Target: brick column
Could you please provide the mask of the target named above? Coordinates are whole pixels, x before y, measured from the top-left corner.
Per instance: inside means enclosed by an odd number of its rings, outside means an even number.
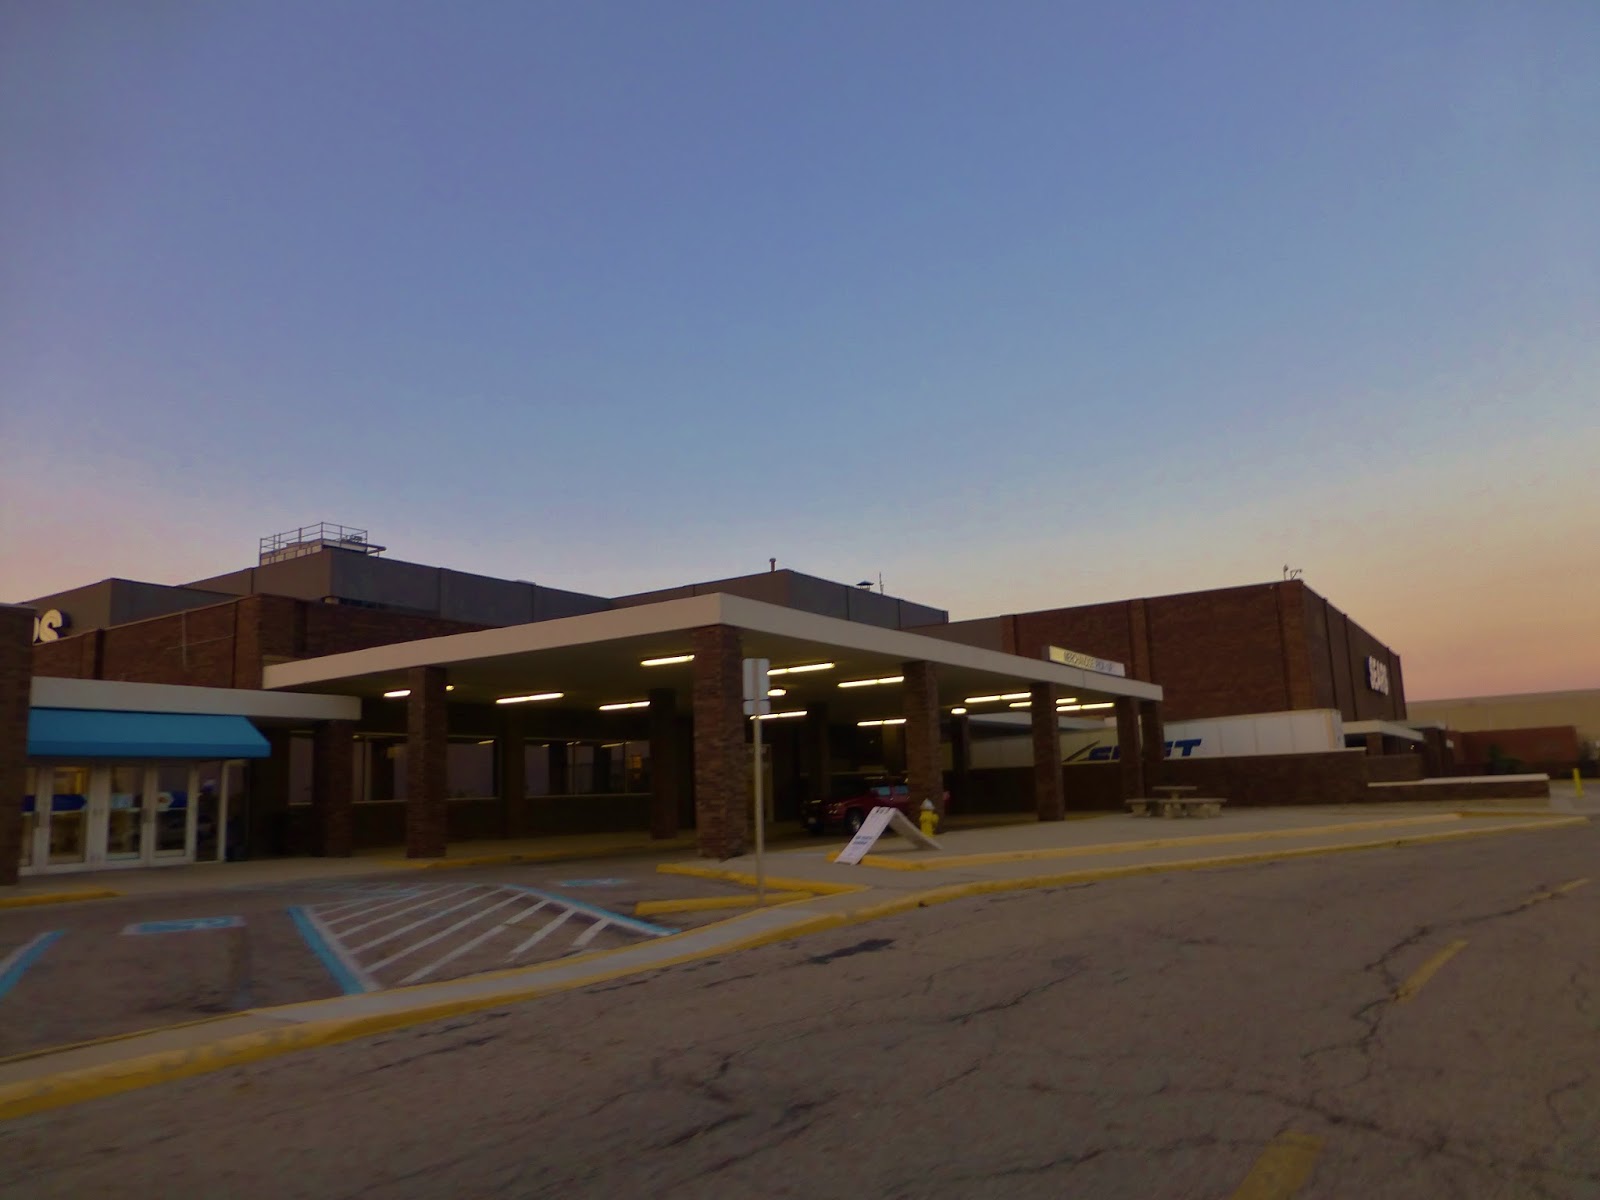
[[[1370,733],[1365,736],[1366,753],[1370,756],[1380,756],[1384,754],[1383,734],[1379,733]]]
[[[942,812],[944,787],[941,753],[939,698],[935,666],[926,662],[905,662],[902,669],[904,677],[903,692],[906,771],[910,797],[917,808],[927,798]]]
[[[720,625],[700,628],[693,633],[694,786],[699,853],[704,857],[723,859],[743,854],[749,841],[751,769],[752,759],[745,742],[745,720],[742,709],[742,647],[738,630]]]
[[[504,706],[496,743],[497,788],[501,807],[501,829],[503,837],[518,838],[530,836],[526,792],[526,750],[523,715],[519,706]]]
[[[650,833],[654,839],[670,839],[679,835],[679,796],[678,791],[676,694],[674,688],[653,689],[649,692],[648,727],[651,790]]]
[[[804,738],[803,749],[804,768],[808,783],[807,800],[826,801],[830,792],[832,759],[827,705],[819,704],[807,707],[802,733]]]
[[[410,696],[407,701],[407,743],[406,852],[408,858],[437,858],[447,854],[447,727],[445,670],[439,667],[415,667],[409,673]]]
[[[328,857],[349,857],[353,851],[354,721],[324,721],[316,726],[313,733],[312,854]]]
[[[15,885],[18,880],[22,832],[22,806],[26,783],[27,739],[33,666],[32,635],[34,611],[25,607],[0,605],[0,885]]]
[[[1164,781],[1165,769],[1165,733],[1161,701],[1141,701],[1139,709],[1141,731],[1141,747],[1145,768],[1145,784],[1147,788]]]
[[[251,859],[280,856],[287,852],[288,818],[290,782],[291,732],[285,728],[268,728],[261,731],[270,748],[268,758],[254,760],[248,765],[247,836],[243,851]]]
[[[1115,703],[1116,724],[1119,752],[1118,756],[1121,795],[1124,800],[1143,797],[1146,793],[1145,764],[1140,739],[1140,718],[1138,700],[1132,697],[1121,697]]]
[[[971,800],[971,752],[972,748],[971,725],[968,715],[963,714],[951,718],[952,767],[953,780],[951,805],[960,811],[960,805]]]
[[[1041,683],[1032,686],[1030,707],[1034,761],[1034,792],[1038,817],[1042,821],[1063,820],[1065,814],[1059,724],[1056,708],[1059,691],[1056,685]]]

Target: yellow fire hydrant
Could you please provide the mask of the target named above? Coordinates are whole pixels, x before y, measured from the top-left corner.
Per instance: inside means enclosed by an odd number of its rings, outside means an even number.
[[[931,838],[937,830],[939,815],[932,799],[925,799],[922,803],[919,814],[919,821],[922,834]]]

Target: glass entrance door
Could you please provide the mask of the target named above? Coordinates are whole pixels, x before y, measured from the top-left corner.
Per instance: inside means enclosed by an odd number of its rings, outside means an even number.
[[[60,867],[86,863],[88,850],[88,810],[91,768],[84,766],[58,766],[39,769],[38,800],[42,803],[48,796],[48,802],[37,816],[39,828],[36,833],[35,862],[41,865]]]
[[[110,768],[110,790],[106,834],[106,858],[108,862],[143,861],[145,846],[146,798],[150,793],[147,777],[148,769],[141,765],[118,765]]]

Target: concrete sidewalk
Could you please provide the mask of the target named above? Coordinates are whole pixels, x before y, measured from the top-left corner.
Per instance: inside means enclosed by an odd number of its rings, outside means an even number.
[[[765,862],[769,887],[809,892],[809,898],[759,909],[649,943],[453,980],[237,1013],[195,1023],[37,1052],[0,1062],[0,1119],[317,1046],[334,1044],[425,1021],[505,1005],[716,955],[721,955],[974,895],[1033,887],[1062,886],[1152,872],[1212,868],[1294,857],[1523,832],[1555,831],[1587,824],[1586,817],[1544,810],[1465,813],[1446,805],[1409,805],[1243,810],[1216,820],[1166,820],[1109,815],[1097,820],[1011,824],[954,832],[942,837],[940,851],[917,854],[887,841],[873,865],[847,866],[830,861],[839,842],[773,852]],[[699,861],[661,864],[661,871],[753,885],[755,860],[748,856],[718,864]]]

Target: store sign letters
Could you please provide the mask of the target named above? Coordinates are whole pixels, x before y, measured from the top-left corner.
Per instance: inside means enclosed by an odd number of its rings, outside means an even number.
[[[1070,755],[1064,762],[1105,762],[1118,760],[1120,756],[1120,746],[1115,743],[1102,744],[1094,743]],[[1204,739],[1197,737],[1165,741],[1164,746],[1165,757],[1189,758],[1194,752],[1202,743]]]
[[[1391,689],[1388,664],[1371,655],[1366,658],[1367,677],[1369,686],[1373,691],[1386,695],[1390,694]]]
[[[1097,657],[1057,646],[1048,646],[1047,656],[1052,662],[1085,670],[1122,677],[1126,677],[1126,666],[1122,663]]]
[[[69,615],[57,609],[50,609],[33,618],[32,642],[36,644],[57,641],[71,626],[71,619]]]

